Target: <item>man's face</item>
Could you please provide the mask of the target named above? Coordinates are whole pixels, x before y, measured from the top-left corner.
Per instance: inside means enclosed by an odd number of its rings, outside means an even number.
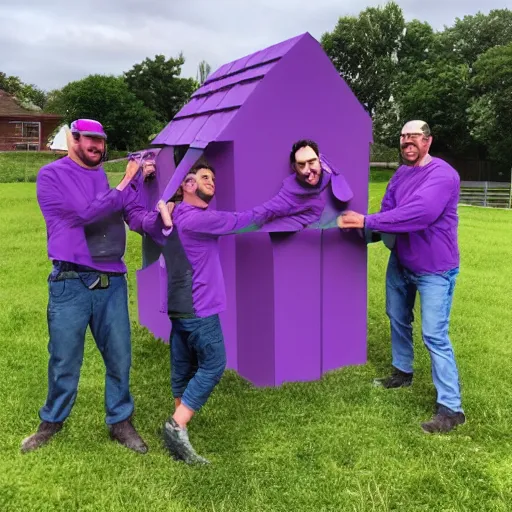
[[[210,170],[206,169],[201,169],[196,173],[197,189],[197,195],[203,199],[207,198],[212,199],[215,193],[215,176]]]
[[[215,176],[209,169],[200,169],[196,174],[188,174],[182,184],[182,188],[184,197],[194,194],[207,203],[209,203],[214,196],[215,192]]]
[[[432,140],[432,137],[428,137],[423,133],[421,123],[415,122],[409,122],[403,128],[400,137],[400,148],[402,157],[406,165],[414,165],[419,162],[428,154]]]
[[[294,168],[298,180],[311,186],[315,186],[319,183],[321,175],[321,167],[319,158],[315,152],[309,145],[305,147],[301,148],[295,153],[295,159]]]
[[[105,139],[98,137],[94,137],[81,135],[75,146],[77,155],[84,164],[89,167],[93,167],[98,165],[101,162],[102,156],[105,150]]]

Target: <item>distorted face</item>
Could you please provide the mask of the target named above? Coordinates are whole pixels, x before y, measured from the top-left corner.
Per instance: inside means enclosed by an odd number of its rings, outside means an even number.
[[[412,121],[405,124],[400,135],[400,148],[402,157],[406,165],[415,165],[421,161],[428,153],[432,142],[432,138],[430,135],[430,130],[427,124],[421,121]]]
[[[154,160],[147,160],[143,162],[142,167],[143,178],[146,179],[150,179],[154,177],[156,172],[156,168]]]
[[[213,199],[215,192],[215,175],[210,169],[201,169],[195,173],[189,173],[185,178],[182,184],[183,198],[189,198],[194,195],[198,197],[205,202],[208,203]]]
[[[196,173],[197,189],[196,194],[202,199],[208,203],[213,197],[215,193],[215,176],[211,170],[207,169],[201,169]]]
[[[297,150],[295,154],[295,161],[293,165],[298,180],[311,186],[315,186],[319,183],[321,176],[321,166],[318,155],[316,153],[310,146],[306,146]]]
[[[75,150],[77,155],[84,164],[89,167],[94,167],[100,164],[105,148],[105,138],[80,135],[78,141],[75,141]]]

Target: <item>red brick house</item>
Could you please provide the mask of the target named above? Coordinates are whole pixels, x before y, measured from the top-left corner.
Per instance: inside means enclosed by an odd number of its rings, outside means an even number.
[[[47,149],[46,145],[49,137],[62,122],[62,116],[58,115],[39,112],[26,109],[19,105],[13,97],[0,89],[0,151],[31,150],[42,151]]]

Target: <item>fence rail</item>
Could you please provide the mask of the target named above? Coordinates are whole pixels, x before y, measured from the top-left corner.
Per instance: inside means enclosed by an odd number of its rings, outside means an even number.
[[[511,183],[504,182],[474,181],[462,181],[461,184],[459,203],[465,205],[502,208],[512,208],[512,190]]]

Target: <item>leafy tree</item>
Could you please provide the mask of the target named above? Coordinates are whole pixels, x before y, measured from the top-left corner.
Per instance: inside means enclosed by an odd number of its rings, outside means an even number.
[[[453,27],[446,28],[440,35],[442,46],[446,58],[472,66],[479,56],[494,46],[512,44],[512,11],[508,9],[496,9],[491,11],[486,15],[481,13],[465,16],[461,19],[457,18]]]
[[[154,59],[146,58],[142,63],[134,65],[132,69],[124,74],[128,87],[145,106],[154,112],[157,119],[165,123],[169,122],[189,99],[191,95],[198,87],[198,83],[193,79],[180,77],[181,67],[184,63],[184,58],[181,53],[178,58],[172,58],[166,59],[164,55],[157,55]]]
[[[199,85],[203,85],[204,83],[208,77],[211,71],[210,65],[204,60],[199,63],[198,67],[197,80],[198,81]]]
[[[510,122],[512,118],[512,43],[505,46],[497,46],[490,49],[478,57],[474,65],[475,73],[473,80],[475,91],[478,95],[471,103],[469,110],[469,116],[472,136],[487,147],[490,157],[508,171],[512,166],[512,132],[510,128]]]
[[[61,90],[50,93],[48,110],[63,115],[68,123],[79,118],[92,118],[101,122],[108,136],[109,145],[118,150],[133,149],[138,149],[147,145],[149,135],[156,131],[156,120],[154,115],[129,89],[123,77],[96,75],[91,75],[83,79],[70,83]]]
[[[339,72],[368,111],[373,114],[377,105],[390,97],[392,79],[397,69],[398,55],[404,36],[405,22],[401,8],[394,2],[390,2],[383,7],[370,7],[360,13],[359,17],[346,16],[339,19],[333,32],[323,34],[321,41],[324,49]]]

